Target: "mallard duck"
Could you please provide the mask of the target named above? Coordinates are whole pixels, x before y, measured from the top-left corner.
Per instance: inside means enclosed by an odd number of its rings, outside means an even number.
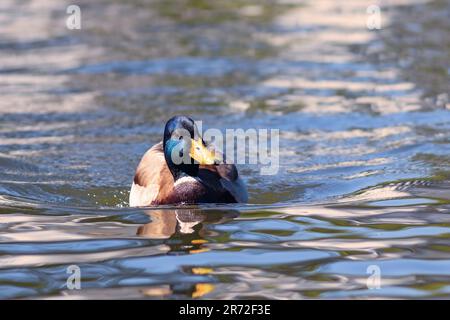
[[[226,163],[222,154],[216,150],[212,144],[206,144],[201,136],[195,123],[191,118],[184,116],[175,116],[168,121],[165,126],[163,140],[152,147],[144,154],[136,170],[130,194],[129,203],[131,207],[153,205],[172,204],[223,203],[247,202],[248,197],[246,187],[239,175],[235,165]]]

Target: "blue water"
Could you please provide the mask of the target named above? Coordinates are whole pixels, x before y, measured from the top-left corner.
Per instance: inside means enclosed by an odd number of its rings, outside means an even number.
[[[390,1],[382,4],[382,29],[366,29],[367,9],[372,1],[205,1],[195,0],[157,1],[77,1],[82,11],[82,30],[68,30],[65,26],[67,4],[55,0],[28,2],[6,1],[0,9],[0,169],[0,298],[191,298],[196,299],[415,298],[450,298],[450,100],[449,1]],[[249,189],[249,205],[128,208],[128,194],[135,168],[144,152],[162,138],[164,122],[174,114],[188,114],[207,128],[280,129],[280,167],[276,175],[260,175],[261,165],[239,165],[239,170]],[[66,286],[71,264],[81,268],[81,290],[71,290]],[[380,270],[380,289],[371,289],[368,285],[373,265]]]

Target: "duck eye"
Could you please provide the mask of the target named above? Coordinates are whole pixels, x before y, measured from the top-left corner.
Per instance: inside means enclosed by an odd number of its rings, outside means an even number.
[[[184,138],[181,136],[179,136],[179,140],[182,140]]]

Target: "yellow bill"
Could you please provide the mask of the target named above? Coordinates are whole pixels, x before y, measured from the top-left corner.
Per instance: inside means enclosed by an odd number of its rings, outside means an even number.
[[[190,155],[192,159],[193,159],[197,162],[202,165],[212,165],[214,164],[216,159],[214,151],[211,151],[206,148],[203,143],[201,139],[195,140],[191,139],[191,144]]]

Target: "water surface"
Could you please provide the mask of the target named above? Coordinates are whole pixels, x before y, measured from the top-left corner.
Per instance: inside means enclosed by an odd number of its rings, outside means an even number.
[[[447,0],[425,1],[382,1],[382,30],[367,30],[367,8],[373,1],[221,1],[182,0],[172,1],[78,1],[82,11],[82,30],[68,30],[65,25],[67,3],[59,1],[3,1],[0,5],[0,255],[0,298],[170,298],[218,299],[387,298],[450,298],[450,19],[450,4]],[[280,128],[280,169],[277,175],[262,176],[259,165],[242,165],[239,169],[249,188],[249,205],[128,208],[128,193],[135,168],[145,150],[161,139],[164,122],[174,114],[187,114],[211,128]],[[67,290],[66,283],[70,264],[81,267],[82,290]],[[367,287],[370,265],[381,270],[381,287],[373,290]]]

